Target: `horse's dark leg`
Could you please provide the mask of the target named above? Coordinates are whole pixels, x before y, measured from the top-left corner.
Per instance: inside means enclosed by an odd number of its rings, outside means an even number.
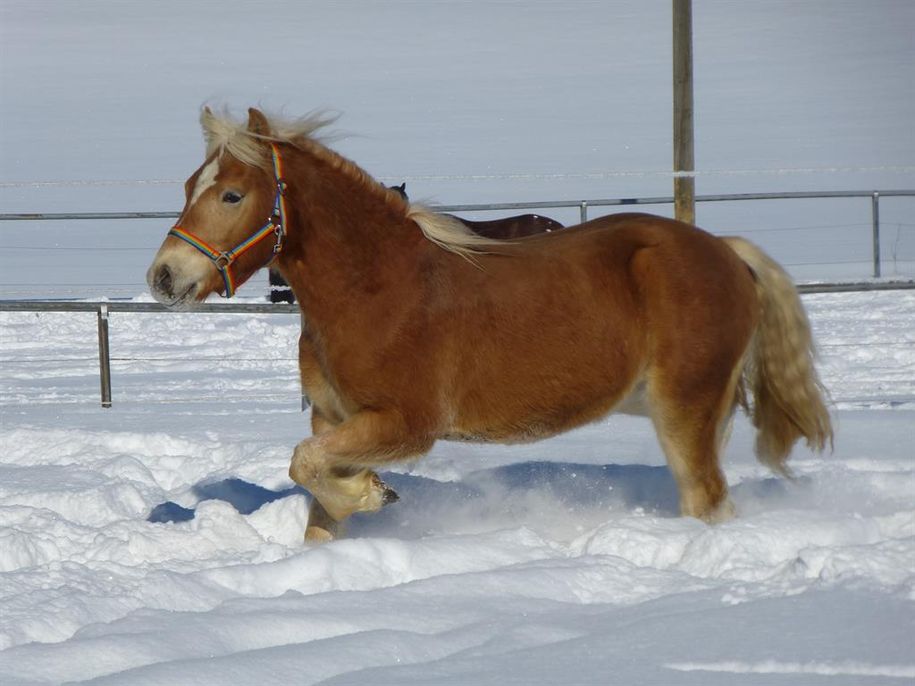
[[[269,275],[270,295],[270,303],[280,303],[285,302],[291,304],[295,302],[295,298],[289,285],[278,271],[271,267],[268,271]]]

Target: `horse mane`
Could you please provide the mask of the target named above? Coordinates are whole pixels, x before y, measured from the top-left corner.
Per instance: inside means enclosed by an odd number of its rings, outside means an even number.
[[[315,111],[297,119],[284,119],[277,117],[268,117],[270,134],[262,134],[249,131],[246,123],[235,119],[225,110],[218,114],[213,112],[209,107],[204,107],[201,113],[200,122],[204,132],[207,158],[217,152],[226,152],[245,164],[267,170],[272,170],[272,159],[263,142],[287,143],[303,149],[309,141],[318,143],[329,138],[316,135],[320,130],[335,122],[339,115],[320,110]],[[323,150],[330,151],[322,145]]]
[[[453,216],[434,212],[428,208],[420,204],[409,203],[406,217],[417,224],[426,238],[444,249],[472,260],[473,255],[485,252],[487,248],[497,245],[500,241],[482,236],[473,232],[468,226]]]
[[[245,123],[232,118],[226,111],[217,114],[205,106],[199,119],[205,135],[207,157],[224,151],[245,164],[272,171],[272,159],[263,142],[285,143],[309,152],[355,181],[367,191],[376,195],[390,207],[402,212],[404,218],[414,222],[426,238],[442,248],[467,258],[499,243],[499,241],[481,236],[473,232],[461,221],[451,216],[437,213],[422,205],[409,202],[401,194],[382,185],[357,165],[324,145],[333,136],[319,135],[322,130],[336,121],[339,115],[319,109],[300,118],[286,119],[274,116],[267,116],[270,134],[262,134],[249,131]]]

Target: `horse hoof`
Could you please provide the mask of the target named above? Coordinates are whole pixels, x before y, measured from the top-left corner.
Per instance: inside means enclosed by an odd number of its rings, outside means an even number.
[[[386,486],[382,498],[382,506],[397,502],[400,498],[398,494],[392,489]]]
[[[399,495],[384,482],[380,478],[377,474],[373,474],[372,480],[374,489],[382,491],[381,500],[381,506],[383,506],[399,501]]]
[[[308,526],[305,531],[304,539],[306,543],[318,544],[328,542],[335,539],[335,534],[327,529],[319,526]]]
[[[737,510],[730,498],[725,498],[721,503],[706,514],[702,519],[707,523],[711,525],[720,524],[724,523],[733,519],[737,516]]]

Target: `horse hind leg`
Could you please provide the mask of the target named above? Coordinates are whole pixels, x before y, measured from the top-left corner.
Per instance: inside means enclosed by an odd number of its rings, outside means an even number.
[[[698,518],[710,523],[725,521],[733,517],[736,511],[728,497],[727,484],[720,466],[720,455],[729,436],[736,402],[736,389],[740,376],[739,365],[721,388],[696,388],[684,393],[685,384],[676,384],[670,380],[656,379],[649,386],[652,420],[680,494],[680,510],[682,515]]]
[[[333,540],[342,534],[342,523],[334,519],[313,495],[309,507],[307,524],[304,537],[305,541],[315,543],[321,543]]]

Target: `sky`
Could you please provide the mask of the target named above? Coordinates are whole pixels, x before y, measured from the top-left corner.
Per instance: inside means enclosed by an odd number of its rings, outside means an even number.
[[[227,106],[241,116],[252,105],[294,116],[322,107],[340,113],[338,150],[384,181],[406,184],[412,199],[444,204],[663,196],[672,195],[671,17],[667,0],[594,2],[291,2],[243,2],[3,0],[0,17],[0,210],[8,212],[119,211],[178,211],[183,203],[181,184],[201,162],[203,146],[197,119],[201,105]],[[907,0],[854,1],[810,0],[755,3],[710,0],[693,3],[697,193],[915,189],[915,5]],[[0,224],[7,237],[0,294],[138,295],[146,253],[162,239],[167,222]],[[870,260],[870,202],[865,200],[700,204],[696,223],[715,232],[748,232],[802,279],[867,277]],[[911,273],[915,259],[915,199],[886,199],[882,203],[883,251],[901,262],[887,272]],[[49,287],[43,265],[70,286]],[[565,224],[577,221],[575,209],[552,213]],[[670,214],[668,205],[647,209]]]

